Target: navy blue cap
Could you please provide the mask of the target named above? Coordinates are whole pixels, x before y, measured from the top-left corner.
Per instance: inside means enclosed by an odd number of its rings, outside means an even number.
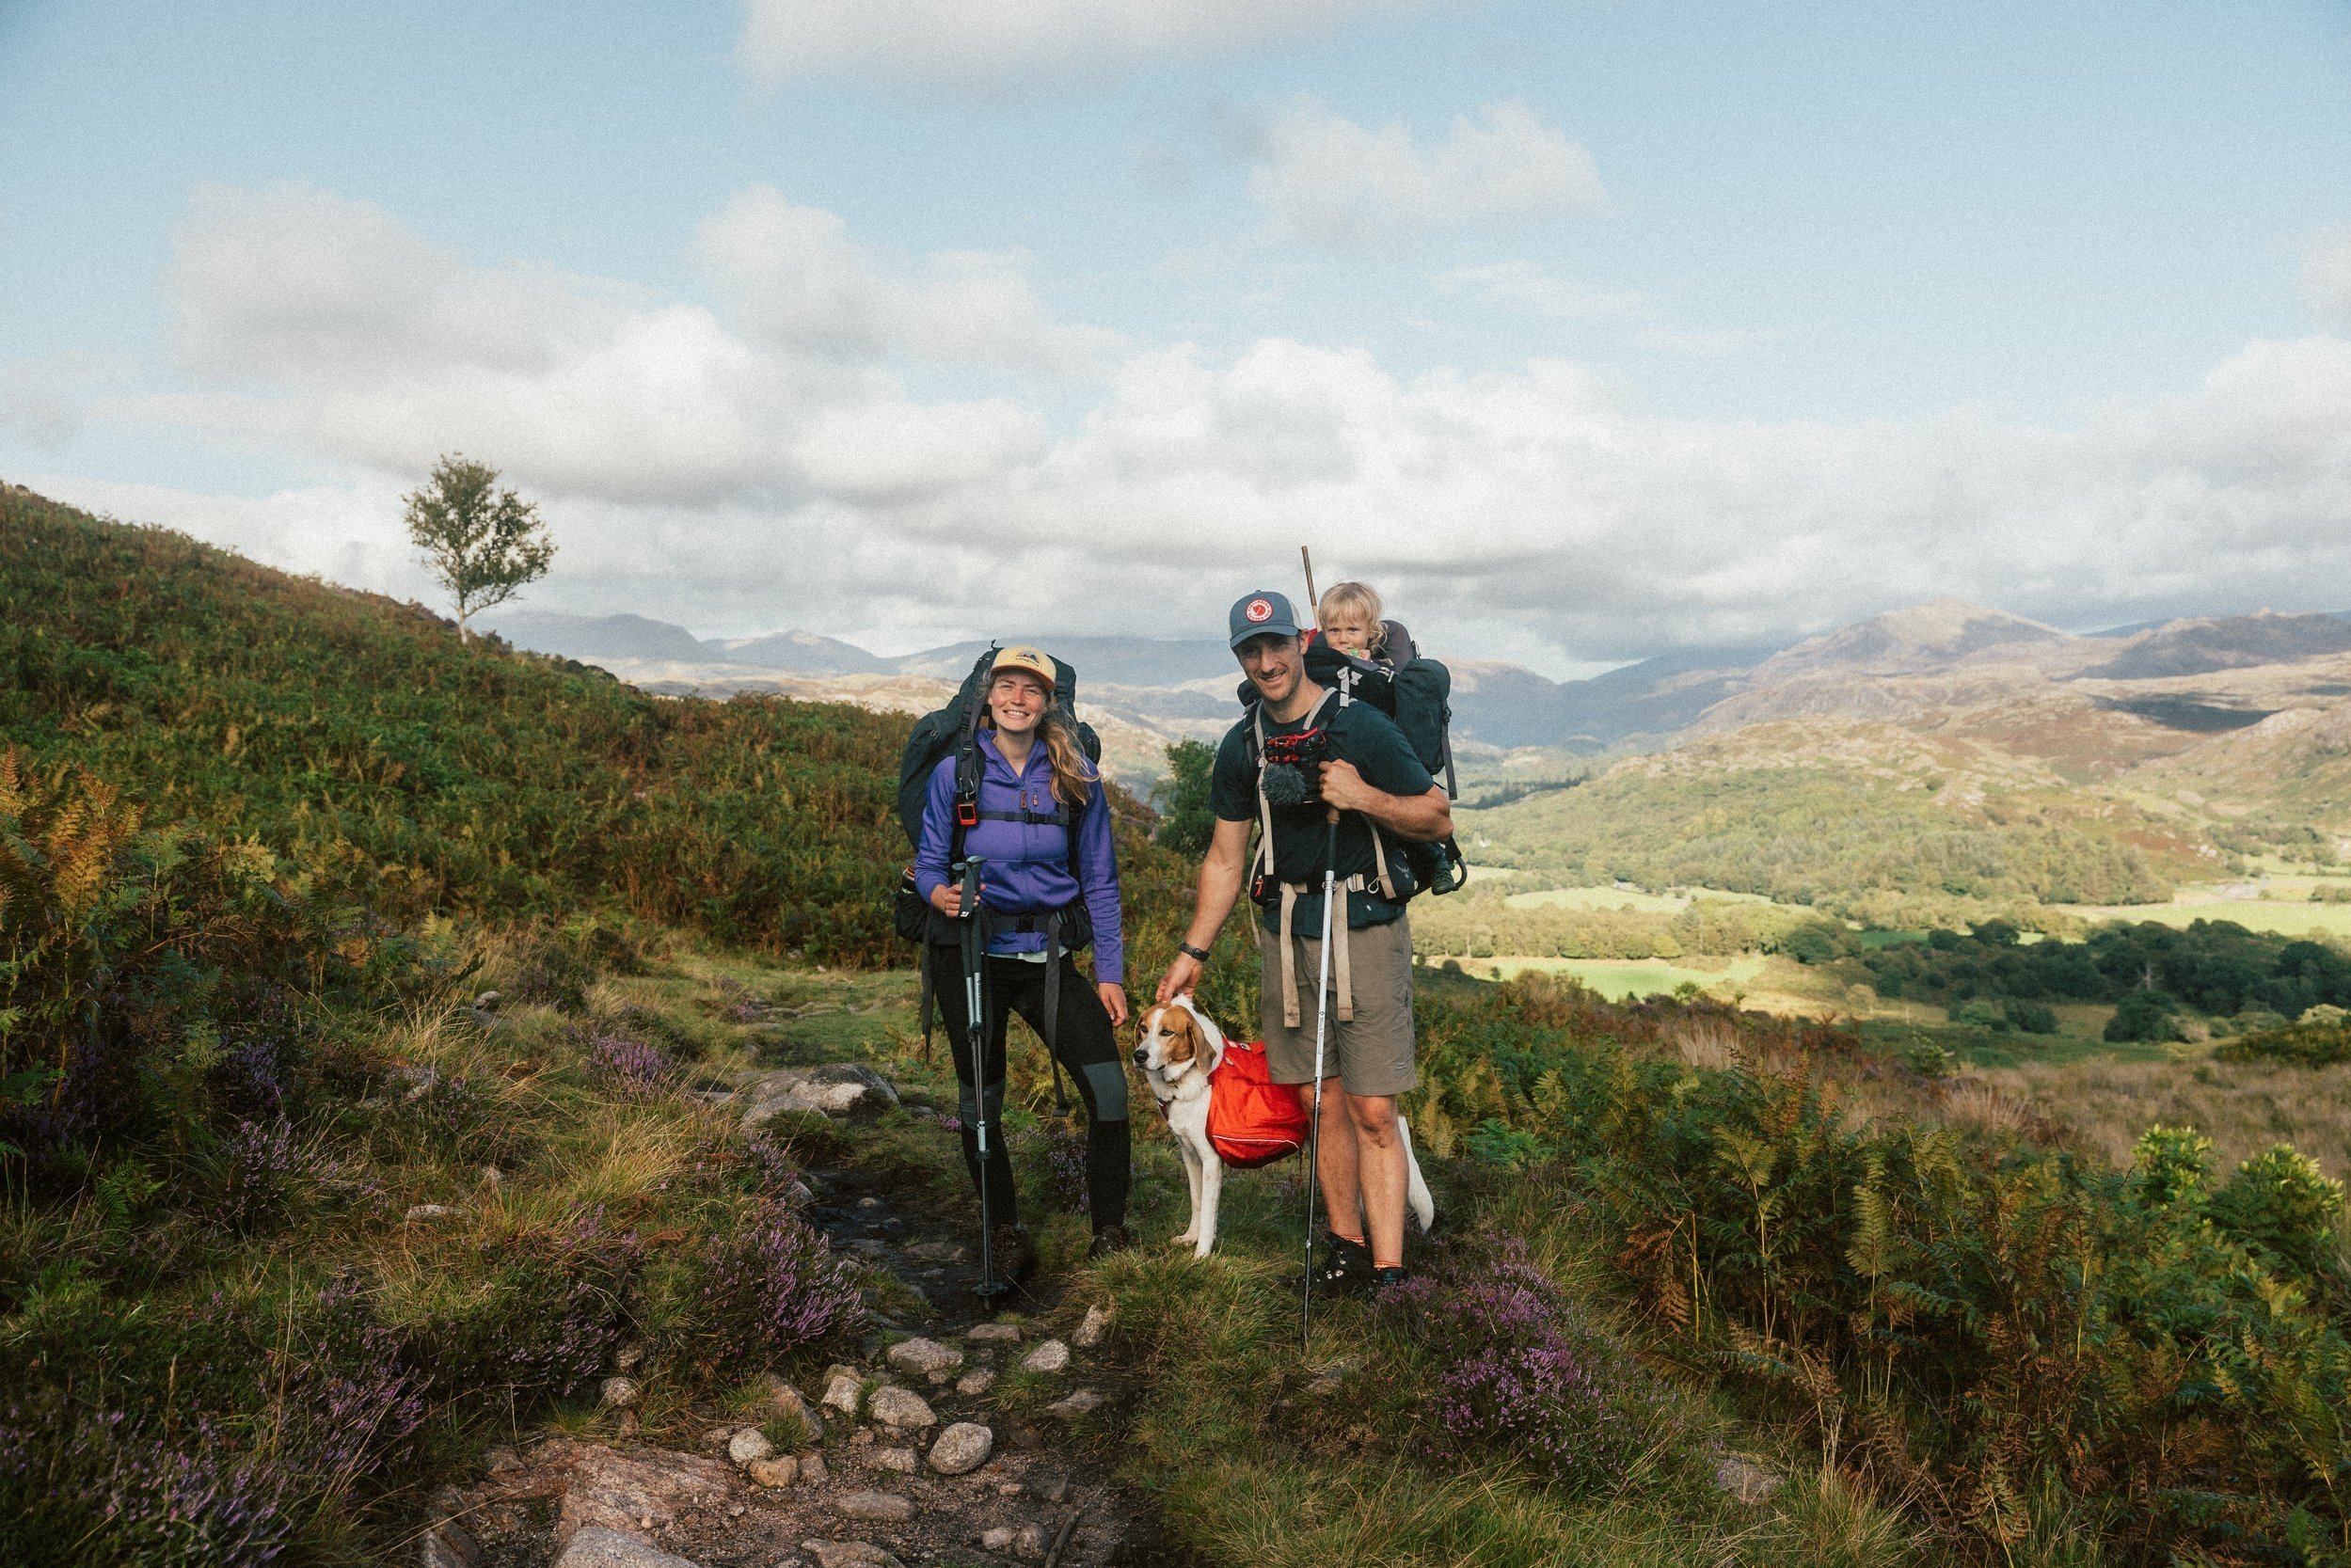
[[[1230,646],[1236,650],[1246,641],[1260,635],[1295,636],[1301,634],[1291,602],[1282,593],[1267,590],[1247,594],[1233,604],[1229,615]]]

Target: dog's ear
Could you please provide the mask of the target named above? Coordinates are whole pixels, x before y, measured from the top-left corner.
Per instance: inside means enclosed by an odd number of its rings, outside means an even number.
[[[1171,1006],[1167,1009],[1161,1026],[1168,1038],[1164,1058],[1170,1067],[1194,1060],[1200,1051],[1202,1042],[1196,1023],[1188,1010]]]

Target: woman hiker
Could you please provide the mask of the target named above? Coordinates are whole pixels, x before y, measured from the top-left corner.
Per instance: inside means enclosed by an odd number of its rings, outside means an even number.
[[[1008,1018],[1015,1011],[1040,1034],[1074,1079],[1088,1113],[1087,1181],[1093,1237],[1088,1257],[1100,1257],[1133,1244],[1125,1222],[1131,1151],[1125,1071],[1114,1031],[1127,1021],[1119,879],[1105,790],[1054,697],[1058,670],[1051,658],[1031,647],[1004,648],[993,662],[977,739],[981,761],[976,820],[962,830],[961,854],[984,861],[980,899],[987,935],[983,1000],[988,1083],[977,1081],[966,995],[961,985],[942,984],[939,992],[961,1090],[963,1154],[976,1184],[985,1180],[996,1279],[981,1281],[982,1294],[1007,1292],[1033,1267],[1025,1228],[1018,1223],[1011,1170],[1001,1131]],[[951,920],[964,912],[954,854],[956,768],[952,755],[940,763],[930,778],[915,862],[916,890]],[[1070,958],[1069,948],[1090,922],[1096,980],[1088,984]],[[993,1132],[983,1174],[973,1124],[984,1104]]]

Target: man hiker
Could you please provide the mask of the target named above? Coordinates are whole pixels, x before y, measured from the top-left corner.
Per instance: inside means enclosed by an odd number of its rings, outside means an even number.
[[[1410,935],[1404,908],[1403,856],[1390,843],[1440,841],[1452,832],[1450,802],[1392,721],[1367,703],[1350,702],[1308,678],[1294,608],[1283,594],[1263,590],[1237,600],[1229,615],[1230,642],[1254,692],[1253,711],[1223,737],[1211,776],[1215,833],[1199,878],[1195,910],[1182,949],[1157,987],[1160,1003],[1194,989],[1214,939],[1247,886],[1258,904],[1262,971],[1261,1022],[1274,1081],[1303,1085],[1313,1078],[1317,997],[1299,995],[1321,973],[1326,856],[1344,895],[1344,911],[1334,910],[1328,1037],[1316,1169],[1331,1236],[1316,1268],[1312,1289],[1364,1294],[1402,1281],[1406,1169],[1394,1097],[1416,1086]],[[1253,879],[1248,841],[1253,824],[1263,833]]]

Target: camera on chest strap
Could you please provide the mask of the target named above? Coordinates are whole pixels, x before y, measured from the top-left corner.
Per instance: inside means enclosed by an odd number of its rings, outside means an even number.
[[[1263,744],[1262,783],[1267,800],[1275,806],[1294,806],[1316,803],[1320,800],[1321,766],[1328,757],[1328,733],[1319,726],[1291,734],[1267,736]]]

